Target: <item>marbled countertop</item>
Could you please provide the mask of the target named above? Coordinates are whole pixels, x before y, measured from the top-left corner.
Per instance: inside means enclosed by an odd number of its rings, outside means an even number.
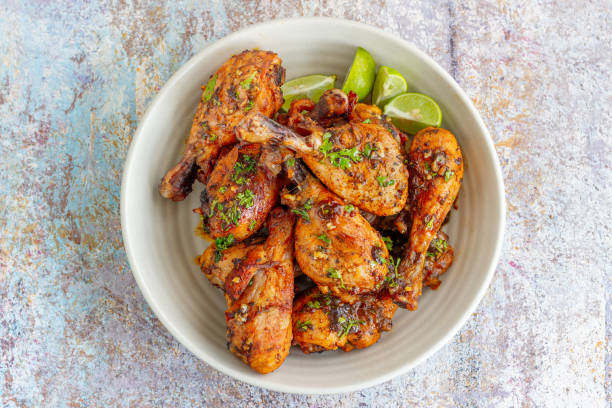
[[[612,92],[612,5],[609,0],[575,1],[365,1],[171,1],[152,4],[145,1],[0,1],[0,372],[0,407],[74,406],[310,406],[495,406],[604,407],[612,403],[612,264],[611,253],[612,151],[611,118]],[[271,392],[241,383],[200,362],[168,333],[146,304],[130,272],[122,243],[119,215],[120,176],[131,137],[148,103],[172,73],[202,48],[233,31],[261,20],[302,15],[336,16],[373,24],[416,44],[450,72],[475,103],[491,133],[502,166],[508,205],[508,223],[500,265],[482,303],[461,331],[434,356],[404,376],[360,392],[328,396],[300,396]]]

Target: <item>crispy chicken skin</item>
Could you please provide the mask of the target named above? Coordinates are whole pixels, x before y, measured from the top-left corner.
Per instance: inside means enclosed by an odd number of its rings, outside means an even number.
[[[257,372],[268,373],[279,367],[287,356],[291,345],[292,335],[291,314],[294,288],[293,273],[293,231],[295,216],[289,212],[279,207],[271,211],[268,220],[269,235],[265,242],[248,245],[243,242],[219,252],[213,243],[200,258],[201,269],[213,284],[224,289],[228,308],[225,313],[226,317],[228,346],[232,352]]]
[[[302,271],[315,282],[323,293],[331,293],[346,302],[353,303],[359,300],[360,295],[378,293],[388,272],[388,251],[379,233],[373,229],[354,207],[345,203],[341,198],[330,192],[306,170],[302,168],[303,178],[294,190],[284,189],[280,200],[300,216],[295,226],[295,258]],[[304,166],[297,160],[292,168],[296,169]]]
[[[411,192],[410,207],[412,222],[408,245],[398,269],[397,285],[390,289],[395,302],[399,305],[411,310],[417,310],[418,298],[421,294],[424,276],[423,269],[427,251],[440,228],[458,194],[463,176],[463,161],[460,148],[454,136],[450,131],[439,128],[426,128],[416,134],[410,147],[409,162],[411,176],[410,185]]]
[[[241,121],[247,112],[255,111],[270,117],[282,106],[283,100],[280,87],[284,80],[285,71],[277,54],[267,51],[247,50],[232,57],[222,65],[203,88],[203,93],[195,115],[184,153],[179,163],[169,170],[159,184],[159,191],[162,196],[180,202],[192,191],[192,185],[195,179],[205,183],[220,149],[229,144],[235,143],[234,127]]]
[[[327,350],[341,349],[345,351],[349,351],[355,348],[359,349],[367,347],[377,342],[382,332],[391,330],[392,324],[392,319],[397,307],[387,294],[380,297],[370,296],[361,296],[358,301],[351,305],[343,302],[339,299],[328,294],[322,294],[318,288],[312,288],[296,298],[293,308],[293,344],[299,346],[304,353],[309,353]]]
[[[220,158],[206,183],[206,187],[201,196],[201,211],[206,229],[211,237],[216,238],[232,235],[235,241],[242,241],[255,233],[265,221],[268,214],[278,201],[279,185],[277,175],[280,170],[281,156],[277,149],[265,148],[258,144],[235,145],[227,154]]]
[[[248,114],[237,128],[237,137],[241,140],[253,143],[266,143],[279,144],[294,151],[329,189],[350,203],[368,212],[378,215],[390,215],[398,213],[405,205],[408,194],[408,171],[403,162],[404,158],[399,144],[385,127],[375,123],[349,122],[343,125],[326,128],[320,126],[312,119],[308,118],[300,125],[311,130],[311,134],[303,138],[291,130],[258,113]]]

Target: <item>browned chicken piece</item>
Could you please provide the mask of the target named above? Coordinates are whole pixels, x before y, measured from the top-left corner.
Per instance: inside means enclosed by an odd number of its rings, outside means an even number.
[[[401,306],[411,310],[417,310],[418,298],[421,294],[424,276],[423,269],[427,250],[452,206],[460,188],[463,175],[463,161],[460,148],[453,134],[448,130],[437,128],[426,128],[415,135],[409,153],[409,164],[411,176],[410,184],[410,202],[412,221],[408,246],[398,270],[397,285],[389,289],[395,301]]]
[[[219,248],[216,243],[210,246],[200,258],[201,269],[212,283],[224,290],[228,307],[226,315],[228,346],[231,351],[257,372],[268,373],[279,367],[287,356],[291,345],[292,334],[291,313],[294,292],[293,283],[293,253],[294,241],[293,234],[295,215],[279,207],[270,212],[268,219],[269,234],[265,242],[257,241],[251,244],[239,243],[226,249],[225,243]]]
[[[278,150],[258,144],[236,145],[218,161],[206,184],[206,187],[201,196],[201,212],[204,222],[204,228],[212,238],[233,236],[234,241],[241,241],[254,234],[265,221],[268,214],[278,201],[279,185],[277,175],[281,168],[281,156]]]
[[[325,129],[319,126],[311,119],[311,135],[302,138],[289,129],[256,112],[248,115],[236,129],[238,138],[246,142],[279,144],[294,151],[329,189],[350,203],[364,210],[377,215],[389,215],[397,213],[404,207],[408,194],[408,173],[399,144],[385,128],[377,124],[348,122],[344,125]]]
[[[293,344],[299,346],[304,353],[309,353],[327,350],[334,350],[339,348],[345,351],[349,351],[355,348],[360,349],[370,346],[378,341],[382,332],[391,330],[392,324],[392,319],[397,307],[388,295],[377,296],[364,296],[351,305],[343,302],[339,299],[328,294],[322,294],[318,288],[314,288],[299,296],[295,301],[293,308]]]
[[[320,126],[326,128],[333,125],[347,123],[352,105],[352,99],[339,89],[331,89],[324,92],[316,104],[309,99],[304,99],[293,101],[289,110],[287,125],[300,134],[305,135],[310,134],[313,126]]]
[[[284,80],[285,71],[277,54],[268,51],[246,50],[225,62],[209,80],[203,91],[181,161],[171,169],[161,180],[159,191],[162,196],[177,201],[183,200],[192,190],[192,185],[195,179],[205,183],[220,149],[224,146],[235,143],[234,127],[241,121],[247,112],[255,111],[270,117],[282,106],[283,100],[280,87]]]
[[[454,248],[448,244],[448,237],[444,232],[439,231],[436,237],[432,241],[428,250],[424,266],[424,274],[423,285],[429,287],[434,290],[437,290],[441,284],[439,277],[446,272],[453,262],[454,256]]]
[[[374,105],[370,105],[362,103],[357,103],[357,99],[356,95],[352,94],[347,95],[339,89],[332,89],[324,92],[316,104],[308,99],[297,100],[293,102],[289,111],[286,125],[302,135],[310,135],[313,120],[320,126],[326,128],[332,126],[340,126],[344,125],[349,121],[357,123],[365,122],[379,125],[385,128],[393,136],[396,141],[400,142],[401,131],[395,127],[387,117],[383,116],[381,109]]]
[[[225,282],[228,275],[232,272],[234,268],[241,263],[249,251],[262,242],[261,241],[249,244],[242,242],[223,250],[218,250],[215,243],[210,245],[199,258],[200,268],[211,283],[215,286],[225,291]]]
[[[273,371],[282,364],[289,352],[292,338],[291,312],[294,292],[293,277],[294,216],[281,208],[276,208],[270,213],[268,225],[269,235],[263,246],[263,253],[258,253],[254,256],[249,253],[246,258],[226,279],[228,306],[226,313],[227,333],[230,350],[257,372],[266,373]]]
[[[320,182],[307,171],[300,162],[295,161],[292,169],[297,169],[294,174],[294,180],[301,178],[298,185],[293,191],[283,190],[281,197],[282,203],[291,207],[293,212],[300,215],[295,227],[295,258],[302,271],[315,282],[323,293],[331,293],[349,303],[353,303],[359,299],[360,295],[377,293],[381,287],[389,269],[387,263],[388,251],[380,235],[359,213],[352,205],[346,203],[339,197],[325,189]]]

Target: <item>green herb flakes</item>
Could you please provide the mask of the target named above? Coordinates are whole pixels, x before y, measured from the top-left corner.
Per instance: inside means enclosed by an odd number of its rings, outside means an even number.
[[[393,242],[391,238],[389,237],[384,237],[382,238],[386,246],[389,251],[392,250],[393,244]]]
[[[222,257],[222,256],[221,252],[227,249],[233,244],[235,240],[233,235],[229,234],[228,236],[219,238],[216,238],[215,243],[216,252],[215,255],[215,262],[218,262]]]
[[[303,322],[299,320],[297,320],[296,324],[296,328],[299,330],[304,332],[312,328],[312,322],[309,320],[307,320]]]
[[[244,81],[240,82],[240,87],[243,89],[250,89],[251,85],[251,84],[253,80],[257,74],[257,71],[253,71],[250,76],[245,79]]]
[[[203,99],[207,102],[209,102],[214,92],[215,84],[216,86],[217,75],[215,75],[207,82],[203,95]]]
[[[454,172],[450,170],[447,170],[444,175],[445,181],[448,182],[454,174]]]
[[[428,220],[425,226],[425,227],[427,230],[431,230],[433,227],[436,216],[432,214],[425,218],[428,218]]]
[[[252,207],[254,204],[254,199],[255,197],[253,193],[250,189],[246,189],[245,191],[237,194],[237,199],[240,206],[248,208]]]
[[[340,338],[342,338],[350,333],[351,329],[356,326],[360,324],[364,324],[366,322],[362,320],[348,319],[342,316],[338,318],[338,322],[342,325],[340,333]]]
[[[311,301],[307,302],[307,307],[311,308],[312,309],[319,309],[321,306],[319,301],[317,300],[313,300],[315,301]]]
[[[329,237],[324,233],[316,237],[318,238],[318,239],[328,244],[331,244],[331,241]]]
[[[323,153],[325,157],[326,157],[333,147],[332,143],[330,139],[332,135],[330,132],[325,132],[323,135],[323,141],[320,147],[319,146],[319,151]]]
[[[338,270],[337,268],[329,267],[327,271],[327,276],[333,279],[339,279],[340,281],[340,287],[344,289],[347,289],[345,285],[344,284],[342,275]]]
[[[380,186],[385,187],[391,186],[391,185],[395,184],[395,180],[388,180],[386,176],[379,176],[376,178]]]
[[[251,100],[249,100],[244,109],[245,112],[247,112],[251,110],[254,106],[255,102]]]

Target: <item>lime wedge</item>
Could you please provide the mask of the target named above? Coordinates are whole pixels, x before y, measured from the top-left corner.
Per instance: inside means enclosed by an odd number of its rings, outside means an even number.
[[[363,101],[367,97],[371,90],[376,76],[376,65],[374,60],[370,53],[359,46],[355,54],[353,62],[348,71],[342,88],[342,91],[348,94],[351,90],[356,93],[360,101]]]
[[[372,95],[372,103],[382,108],[382,107],[394,97],[407,91],[407,83],[403,76],[396,70],[387,66],[383,66],[379,68],[373,88]]]
[[[440,126],[442,119],[442,114],[440,109],[436,102],[428,96],[417,93],[404,93],[392,99],[384,106],[383,113],[391,118],[393,124],[406,133],[415,134],[420,130],[430,126],[435,127]]]
[[[316,103],[324,92],[335,87],[336,75],[328,75],[316,74],[314,75],[304,76],[286,82],[281,86],[284,102],[281,109],[285,112],[288,111],[293,100],[306,98],[310,99]]]

